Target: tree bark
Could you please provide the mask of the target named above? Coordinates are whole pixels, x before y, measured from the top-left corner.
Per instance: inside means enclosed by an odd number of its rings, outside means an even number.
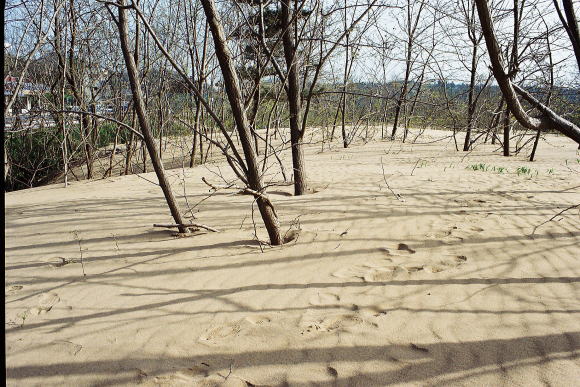
[[[138,72],[134,58],[131,54],[128,41],[128,23],[126,15],[125,0],[119,0],[118,5],[118,26],[120,37],[121,46],[127,69],[135,107],[141,130],[146,146],[151,158],[156,175],[175,223],[181,225],[185,224],[180,213],[177,203],[165,174],[163,165],[157,153],[155,141],[150,128],[149,118],[146,111],[140,82],[138,76]],[[180,226],[178,230],[182,233],[188,233],[189,231],[187,227]]]
[[[238,78],[229,48],[227,47],[226,38],[221,21],[215,7],[213,0],[202,0],[201,2],[213,37],[216,55],[221,69],[225,85],[226,92],[229,100],[246,161],[247,165],[247,181],[250,189],[260,193],[264,191],[257,158],[252,142],[250,127],[245,111]],[[256,201],[269,236],[271,245],[279,245],[283,243],[279,222],[273,207],[261,196],[257,196]]]
[[[283,42],[285,59],[288,73],[288,95],[290,115],[290,131],[294,180],[294,188],[296,196],[305,194],[307,189],[307,184],[304,164],[303,143],[303,131],[300,127],[301,103],[300,86],[298,76],[298,65],[296,48],[293,36],[295,30],[291,25],[292,16],[290,7],[290,0],[281,0],[281,13],[283,29]]]
[[[468,118],[466,134],[464,144],[463,151],[468,151],[471,146],[471,136],[474,125],[475,106],[474,99],[474,92],[476,79],[477,67],[477,44],[474,40],[472,50],[471,70],[468,101]]]

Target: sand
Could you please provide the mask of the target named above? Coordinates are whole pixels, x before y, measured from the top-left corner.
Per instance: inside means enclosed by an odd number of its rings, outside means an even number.
[[[221,233],[199,232],[188,238],[176,238],[170,231],[151,227],[155,223],[171,223],[160,188],[143,179],[155,180],[154,173],[72,183],[68,188],[54,185],[5,194],[6,379],[9,386],[74,386],[145,385],[304,386],[465,385],[574,386],[580,379],[580,213],[574,208],[546,222],[564,209],[580,203],[580,167],[576,144],[562,137],[549,136],[539,149],[537,162],[528,163],[523,155],[507,158],[491,153],[496,146],[479,146],[471,153],[457,152],[448,140],[424,144],[373,142],[320,152],[320,146],[307,147],[307,172],[315,193],[296,198],[287,184],[268,189],[286,230],[293,229],[297,239],[281,247],[262,246],[255,240],[250,197],[222,190],[194,208],[196,221],[219,229]],[[220,184],[213,171],[229,171],[224,163],[169,171],[176,195],[185,209],[184,189],[192,206],[207,196],[208,190],[201,177]],[[267,236],[255,210],[258,238]],[[466,167],[485,162],[488,171],[475,171]],[[435,131],[420,139],[425,142],[443,136]],[[518,166],[532,168],[532,173],[516,173]],[[273,166],[269,179],[280,180]]]

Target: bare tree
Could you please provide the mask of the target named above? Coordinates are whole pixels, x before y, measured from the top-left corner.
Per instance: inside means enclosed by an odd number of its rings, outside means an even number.
[[[151,132],[148,116],[146,110],[138,72],[133,55],[129,46],[129,36],[127,16],[126,10],[127,6],[124,0],[118,0],[117,6],[118,10],[118,19],[114,21],[118,26],[121,45],[133,95],[133,99],[143,137],[161,188],[164,194],[167,203],[174,220],[179,227],[180,233],[189,233],[188,228],[184,226],[184,222],[176,200],[174,196],[169,182],[166,177],[163,165],[157,152],[154,138]]]
[[[564,16],[561,11],[558,0],[553,0],[553,3],[557,12],[559,18],[570,39],[572,46],[576,59],[579,71],[580,71],[580,34],[578,24],[578,20],[575,13],[574,6],[572,0],[562,0],[562,4],[564,9]]]
[[[482,29],[485,39],[491,63],[494,76],[502,92],[503,96],[510,111],[521,125],[532,130],[549,129],[557,130],[580,144],[580,128],[571,122],[562,117],[535,98],[523,88],[512,83],[510,79],[510,75],[505,71],[502,53],[497,41],[489,7],[487,0],[475,0]],[[522,95],[520,96],[541,113],[538,117],[532,117],[526,112],[516,94]]]
[[[250,127],[245,111],[236,70],[234,66],[231,54],[226,42],[226,37],[213,0],[201,0],[213,38],[216,54],[221,68],[227,94],[236,124],[247,166],[247,180],[249,188],[261,195],[255,197],[272,245],[279,245],[283,242],[278,218],[271,202],[261,194],[264,190],[256,153],[252,145]]]
[[[422,13],[425,8],[426,2],[420,2],[417,3],[410,0],[407,0],[405,7],[405,16],[403,25],[404,25],[403,29],[405,33],[405,72],[395,110],[394,122],[391,134],[391,140],[394,140],[397,132],[401,111],[406,100],[409,85],[409,81],[416,57],[416,52],[417,38],[424,29],[419,28],[419,23],[422,19]]]

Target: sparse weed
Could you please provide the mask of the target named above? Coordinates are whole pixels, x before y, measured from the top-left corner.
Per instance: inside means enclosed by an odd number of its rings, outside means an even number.
[[[516,170],[516,173],[519,175],[524,174],[529,174],[531,171],[531,169],[527,167],[523,166],[522,167],[518,167]]]
[[[475,171],[482,171],[484,172],[489,170],[489,165],[488,165],[484,163],[477,163],[479,164],[474,164],[467,167],[467,169],[471,169]]]
[[[523,166],[516,168],[516,172],[518,176],[523,175],[532,177],[534,172],[535,172],[535,175],[538,176],[538,170],[532,169],[528,167],[524,166]]]
[[[470,169],[476,171],[480,171],[484,172],[491,171],[496,172],[500,174],[507,172],[507,168],[503,167],[495,166],[491,166],[484,163],[477,163],[479,164],[474,164],[467,167],[467,169]]]

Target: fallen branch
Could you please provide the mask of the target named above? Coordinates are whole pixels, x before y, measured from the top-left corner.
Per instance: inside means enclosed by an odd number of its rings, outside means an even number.
[[[216,232],[220,232],[220,231],[212,227],[205,225],[197,223],[190,223],[186,224],[154,224],[153,227],[170,228],[177,228],[181,227],[188,228],[200,228],[205,229],[209,231]]]

